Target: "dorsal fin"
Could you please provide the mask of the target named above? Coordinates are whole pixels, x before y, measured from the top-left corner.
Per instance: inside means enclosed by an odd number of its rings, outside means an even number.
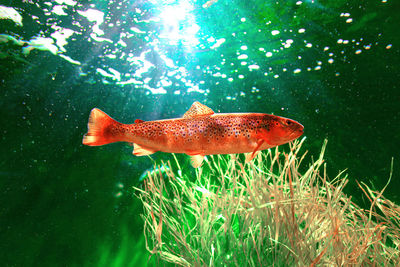
[[[133,122],[136,124],[144,122],[144,120],[138,119],[137,119]]]
[[[183,118],[194,118],[200,116],[205,116],[214,114],[213,110],[197,101],[195,102],[194,102],[190,108],[183,116]]]

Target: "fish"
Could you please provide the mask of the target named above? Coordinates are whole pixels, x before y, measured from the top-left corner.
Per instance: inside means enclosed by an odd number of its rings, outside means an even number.
[[[134,144],[133,154],[137,156],[150,155],[158,151],[170,153],[185,153],[191,157],[191,165],[196,168],[201,166],[206,155],[247,153],[246,158],[246,163],[251,161],[259,151],[267,149],[287,143],[301,136],[304,129],[303,125],[294,120],[270,114],[258,113],[216,113],[210,108],[196,101],[181,118],[147,121],[136,119],[133,124],[124,124],[115,120],[104,112],[97,108],[91,110],[88,123],[88,131],[83,137],[82,144],[90,146],[100,146],[116,142],[126,142]]]

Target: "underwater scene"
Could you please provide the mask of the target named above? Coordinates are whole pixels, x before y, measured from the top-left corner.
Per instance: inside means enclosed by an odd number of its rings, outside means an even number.
[[[4,266],[400,266],[400,0],[337,1],[315,0],[284,1],[190,0],[109,0],[105,1],[53,0],[0,0],[0,122],[1,126],[0,183],[0,263]]]

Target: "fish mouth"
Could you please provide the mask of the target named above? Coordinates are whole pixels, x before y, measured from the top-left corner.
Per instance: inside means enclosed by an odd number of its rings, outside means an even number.
[[[300,124],[298,124],[297,127],[294,128],[290,134],[290,138],[292,138],[292,140],[297,138],[301,136],[304,132],[304,126]]]

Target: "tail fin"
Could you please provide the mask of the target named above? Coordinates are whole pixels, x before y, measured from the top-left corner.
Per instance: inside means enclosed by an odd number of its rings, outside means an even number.
[[[88,131],[83,137],[82,144],[90,146],[98,146],[120,141],[121,137],[116,135],[117,133],[120,134],[120,131],[115,131],[116,128],[122,124],[118,122],[99,109],[95,108],[91,110],[89,118],[88,127]]]

